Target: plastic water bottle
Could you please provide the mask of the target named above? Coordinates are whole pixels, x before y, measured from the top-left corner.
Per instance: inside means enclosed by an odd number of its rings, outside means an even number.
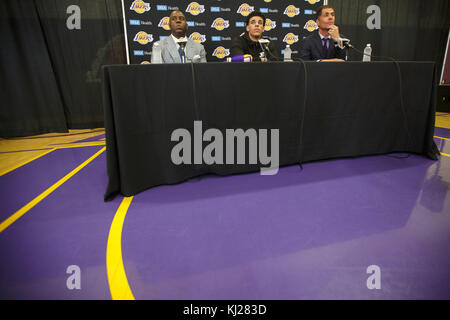
[[[292,51],[290,47],[290,45],[286,45],[286,48],[284,50],[284,61],[292,61],[291,57]]]
[[[151,58],[151,62],[152,64],[157,63],[162,63],[161,52],[161,47],[159,43],[160,42],[155,42],[153,45]]]
[[[363,61],[366,62],[370,62],[371,60],[371,55],[372,51],[371,44],[367,44],[364,50]]]

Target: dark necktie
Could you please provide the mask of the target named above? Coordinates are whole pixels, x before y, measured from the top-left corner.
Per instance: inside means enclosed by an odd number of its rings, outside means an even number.
[[[183,50],[180,45],[179,49],[178,49],[181,61],[181,63],[184,63],[183,58]]]
[[[324,38],[322,39],[323,41],[323,51],[326,59],[327,56],[328,58],[328,48],[327,44],[329,39],[328,38]]]

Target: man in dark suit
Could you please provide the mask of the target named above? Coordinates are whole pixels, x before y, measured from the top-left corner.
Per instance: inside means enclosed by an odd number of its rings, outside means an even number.
[[[303,60],[320,61],[344,61],[346,54],[341,37],[339,33],[339,29],[335,24],[335,14],[334,10],[331,6],[325,5],[318,8],[316,15],[316,22],[318,29],[311,35],[303,40],[300,52],[300,56]]]

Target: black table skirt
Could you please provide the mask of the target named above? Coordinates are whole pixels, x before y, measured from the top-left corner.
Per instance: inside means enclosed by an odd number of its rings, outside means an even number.
[[[171,133],[178,128],[185,128],[194,136],[194,120],[201,120],[203,132],[210,128],[219,129],[225,138],[225,129],[279,129],[279,166],[325,159],[382,154],[397,152],[418,154],[436,160],[439,153],[433,139],[436,98],[436,78],[434,62],[373,62],[369,63],[357,62],[335,63],[295,62],[275,63],[219,63],[156,65],[105,66],[103,70],[103,95],[106,134],[108,183],[104,201],[113,199],[117,194],[130,196],[154,186],[178,183],[190,178],[209,173],[224,175],[260,170],[261,164],[188,164],[174,165],[171,159],[171,150],[179,142],[171,141]]]

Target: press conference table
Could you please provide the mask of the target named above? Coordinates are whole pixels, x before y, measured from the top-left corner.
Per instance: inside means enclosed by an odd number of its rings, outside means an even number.
[[[261,166],[256,164],[205,164],[177,165],[172,162],[171,150],[178,143],[171,140],[172,131],[183,127],[193,134],[194,120],[201,120],[203,132],[213,127],[225,133],[225,129],[279,129],[279,161],[281,166],[326,159],[395,153],[414,153],[436,160],[438,152],[433,139],[436,96],[435,64],[431,62],[399,62],[399,71],[393,62],[348,62],[344,63],[290,62],[272,62],[268,63],[220,63],[153,65],[112,65],[103,67],[103,98],[105,117],[107,168],[109,180],[104,198],[106,202],[119,194],[130,196],[154,186],[179,183],[190,178],[210,173],[222,175],[259,171]]]

